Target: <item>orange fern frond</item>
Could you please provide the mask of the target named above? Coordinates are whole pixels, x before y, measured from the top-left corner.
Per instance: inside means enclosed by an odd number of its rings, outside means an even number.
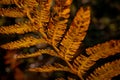
[[[18,49],[24,47],[28,47],[33,46],[37,44],[44,43],[48,43],[42,38],[38,39],[31,36],[27,37],[25,37],[19,40],[12,42],[4,44],[0,46],[2,48],[11,50],[14,49]]]
[[[86,49],[88,55],[100,54],[97,56],[103,58],[104,58],[108,55],[114,55],[115,53],[119,53],[120,51],[120,40],[111,40],[102,44],[99,44],[97,45]]]
[[[87,53],[89,56],[90,57],[88,57],[81,55],[76,58],[73,63],[74,67],[78,70],[75,71],[77,71],[79,76],[82,76],[85,72],[86,71],[92,66],[96,63],[96,61],[102,58],[107,58],[109,56],[116,55],[114,54],[120,53],[120,40],[111,40],[111,41],[96,45],[96,46],[86,49]]]
[[[61,57],[58,55],[57,54],[54,50],[46,49],[41,49],[35,52],[30,54],[29,53],[23,54],[19,54],[21,55],[16,56],[16,59],[26,58],[33,57],[41,56],[43,54],[47,54],[52,56]]]
[[[71,70],[66,66],[64,66],[60,64],[57,63],[53,65],[46,65],[39,68],[31,68],[27,69],[30,71],[37,72],[47,72],[60,71],[66,71],[71,72]]]
[[[72,0],[65,0],[67,1],[61,0],[55,0],[55,5],[54,5],[52,10],[51,17],[49,25],[47,35],[48,33],[48,37],[50,38],[51,43],[56,50],[58,51],[59,50],[55,47],[58,47],[58,43],[60,42],[62,37],[65,32],[67,25],[68,19],[70,15],[69,16],[70,10],[70,6],[72,2]]]
[[[0,4],[14,4],[14,0],[0,0]],[[16,0],[18,1],[20,0]]]
[[[22,8],[27,10],[30,9],[28,10],[32,9],[34,9],[32,8],[38,6],[38,4],[36,0],[7,0],[12,3],[9,4],[15,4],[17,7]]]
[[[88,76],[87,80],[111,80],[111,78],[120,74],[120,60],[117,60],[107,63],[104,65],[98,68],[92,73],[91,72],[90,76]]]
[[[103,43],[101,43],[92,47],[88,47],[85,51],[85,47],[81,44],[84,44],[83,41],[86,35],[90,21],[90,7],[82,7],[77,11],[75,16],[72,22],[70,20],[71,20],[70,13],[70,7],[75,4],[74,3],[72,4],[72,0],[0,0],[0,4],[3,4],[3,7],[5,3],[7,5],[15,4],[9,7],[14,7],[14,8],[0,8],[0,16],[9,17],[14,18],[15,20],[19,18],[20,17],[23,19],[28,19],[25,21],[19,21],[15,23],[13,23],[14,25],[5,26],[2,24],[3,26],[0,26],[0,34],[4,34],[11,35],[18,34],[18,37],[22,37],[20,39],[12,42],[6,43],[1,44],[0,48],[6,49],[6,51],[12,50],[16,50],[21,49],[20,53],[24,54],[12,55],[14,54],[9,55],[4,59],[8,59],[10,60],[5,62],[9,64],[12,60],[15,66],[14,60],[33,57],[37,57],[45,54],[44,58],[45,57],[49,55],[52,60],[48,65],[42,65],[41,67],[35,68],[31,68],[27,69],[30,71],[37,72],[45,72],[62,71],[66,71],[76,75],[78,79],[78,80],[82,79],[83,80],[87,78],[88,79],[92,80],[98,79],[105,80],[110,79],[114,76],[117,76],[120,72],[117,71],[120,70],[120,63],[119,65],[120,60],[117,60],[110,63],[105,63],[105,65],[101,67],[97,68],[96,64],[100,61],[104,59],[105,60],[112,57],[116,57],[116,55],[120,53],[120,40],[113,40]],[[57,64],[53,63],[56,58],[57,58],[62,61]],[[89,74],[89,70],[94,69],[92,68],[97,69],[91,74],[91,71]],[[69,80],[74,80],[74,76],[73,78],[71,77],[65,77]],[[55,80],[64,80],[64,78],[58,78]],[[34,33],[38,33],[37,37],[35,37]],[[63,60],[65,65],[61,65],[61,64]],[[24,53],[24,47],[26,51],[26,47],[27,49],[28,50]],[[18,68],[16,68],[16,71],[20,72]],[[44,48],[40,48],[45,44]],[[71,24],[69,24],[69,20],[70,21]],[[11,55],[13,59],[9,59],[11,58]],[[81,51],[78,53],[76,52]],[[82,51],[81,49],[82,46]],[[86,52],[85,54],[83,53]]]
[[[22,17],[26,16],[26,14],[22,12],[22,10],[18,8],[0,8],[0,14],[1,16],[14,17]]]
[[[80,55],[75,58],[77,59],[74,59],[73,66],[76,70],[77,72],[79,69],[79,68],[86,59],[87,61],[87,57],[83,55]],[[92,64],[91,63],[91,65],[92,65]]]
[[[80,7],[80,9],[77,13],[74,19],[72,24],[71,25],[69,30],[68,31],[60,44],[61,44],[60,49],[64,54],[66,60],[70,61],[73,57],[80,45],[82,40],[83,40],[86,34],[86,29],[87,31],[90,21],[90,9],[88,6],[86,9],[82,7],[81,9]]]
[[[24,22],[26,23],[19,23],[14,25],[6,26],[1,26],[0,29],[0,33],[3,34],[13,34],[17,33],[18,34],[22,34],[30,32],[34,32],[38,30],[36,30],[36,25],[35,27],[32,23],[28,22]]]
[[[50,16],[51,0],[45,0],[47,1],[41,0],[37,2],[39,3],[39,5],[35,10],[34,8],[33,14],[34,12],[33,20],[35,24],[37,27],[36,26],[37,31],[39,31],[45,39],[47,39],[46,30],[47,25],[45,24],[48,24]]]
[[[35,17],[37,18],[36,21],[40,22],[40,26],[44,26],[46,25],[44,24],[49,22],[50,15],[51,1],[52,0],[45,0],[47,1],[42,0],[38,2],[40,7],[40,10],[39,8],[35,10]]]
[[[17,0],[13,0],[15,5],[19,8],[22,9],[22,12],[27,15],[27,16],[31,22],[35,22],[34,21],[32,18],[31,12],[32,12],[34,8],[38,7],[38,2],[35,0],[23,0],[19,1]]]

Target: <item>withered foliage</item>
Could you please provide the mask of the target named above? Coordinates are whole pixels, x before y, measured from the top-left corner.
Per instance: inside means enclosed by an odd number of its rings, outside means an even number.
[[[119,53],[120,53],[120,40],[111,40],[104,43],[98,44],[92,47],[89,47],[85,49],[86,55],[83,54],[78,52],[83,43],[83,41],[86,35],[90,22],[90,17],[91,19],[90,12],[91,14],[90,6],[81,6],[74,17],[73,21],[68,25],[71,9],[70,9],[72,2],[72,0],[0,0],[0,4],[7,5],[15,4],[17,6],[13,8],[0,8],[0,14],[1,16],[17,18],[20,17],[26,17],[29,19],[24,22],[15,23],[14,25],[5,26],[1,26],[0,29],[0,33],[9,35],[12,34],[25,34],[31,32],[40,34],[38,38],[32,35],[25,36],[16,41],[11,41],[11,42],[0,45],[0,47],[7,50],[7,51],[12,50],[16,51],[17,50],[36,45],[47,44],[52,48],[48,48],[40,49],[35,52],[30,54],[28,53],[24,54],[20,54],[16,56],[16,59],[20,59],[40,56],[44,54],[57,57],[64,61],[67,64],[65,65],[59,63],[55,63],[47,65],[44,65],[40,67],[34,68],[29,68],[28,71],[41,72],[66,71],[76,75],[77,76],[82,80],[110,80],[111,78],[120,74],[120,61],[119,59],[111,62],[105,63],[105,64],[95,68],[89,75],[86,75],[88,70],[97,63],[98,60],[108,58],[109,56],[113,56]],[[10,62],[12,67],[14,67],[15,61],[16,60],[10,58]],[[75,80],[71,77],[68,77],[68,80]],[[64,80],[64,78],[59,78],[55,80]],[[12,57],[12,52],[11,55]]]

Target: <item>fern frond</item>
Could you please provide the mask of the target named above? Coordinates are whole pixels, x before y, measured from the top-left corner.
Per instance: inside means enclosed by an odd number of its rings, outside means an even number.
[[[92,66],[96,63],[96,61],[102,58],[106,58],[106,57],[114,55],[118,53],[120,53],[120,40],[111,40],[111,41],[96,45],[96,46],[86,49],[87,53],[89,56],[90,57],[88,57],[81,55],[76,58],[73,63],[74,67],[78,70],[75,71],[77,71],[79,76],[82,76],[85,72],[86,71]]]
[[[14,0],[0,0],[0,4],[14,4]],[[18,1],[20,0],[16,0]]]
[[[22,12],[27,15],[27,17],[31,20],[29,21],[34,22],[34,20],[32,18],[31,12],[33,12],[33,9],[38,7],[38,2],[35,0],[23,0],[17,1],[19,0],[12,0],[14,1],[14,5],[15,3],[17,7],[22,9]]]
[[[4,4],[7,5],[11,4],[15,4],[20,8],[24,6],[24,7],[26,6],[29,7],[27,6],[31,7],[35,7],[35,5],[38,5],[36,1],[37,0],[0,0],[0,4]]]
[[[12,42],[4,44],[0,46],[2,48],[11,50],[14,49],[18,49],[24,47],[28,47],[33,46],[37,44],[44,43],[48,43],[42,38],[38,39],[31,36],[27,37],[25,37],[19,40]]]
[[[28,9],[34,9],[32,8],[38,6],[38,4],[36,0],[12,0],[12,1],[17,7],[22,8],[27,10]],[[12,3],[11,2],[11,4],[12,4]]]
[[[105,58],[107,55],[114,55],[115,53],[119,53],[120,51],[120,40],[111,40],[102,44],[99,44],[97,45],[86,49],[88,55],[94,55],[99,54],[98,58],[99,57]]]
[[[1,26],[0,29],[0,33],[3,34],[15,34],[15,33],[19,34],[23,34],[29,32],[35,32],[36,30],[36,26],[29,22],[24,22],[26,23],[19,23],[14,25],[6,26]]]
[[[26,14],[22,12],[22,10],[18,8],[0,8],[0,14],[1,16],[12,17],[22,17],[26,16]]]
[[[49,0],[45,0],[47,1],[42,0],[38,2],[40,6],[40,9],[37,9],[35,12],[36,18],[39,20],[36,20],[42,24],[42,25],[39,26],[46,26],[43,24],[49,22],[50,13],[51,3],[53,1]]]
[[[32,68],[28,69],[29,71],[36,72],[47,72],[60,71],[66,71],[70,72],[71,71],[67,66],[63,66],[63,65],[56,63],[58,64],[52,65],[47,65],[37,68]]]
[[[77,57],[76,58],[73,63],[73,66],[76,70],[77,72],[79,68],[86,59],[87,61],[87,57],[84,56],[84,55],[80,55]]]
[[[57,54],[54,50],[46,49],[42,49],[41,51],[41,49],[35,52],[30,54],[29,53],[25,54],[21,54],[17,56],[16,55],[16,59],[25,58],[33,57],[40,56],[43,54],[47,54],[52,56],[61,57],[58,55]]]
[[[51,45],[52,44],[54,48],[57,47],[58,47],[58,43],[60,42],[62,37],[65,32],[67,26],[66,22],[67,24],[69,16],[70,10],[70,6],[72,2],[72,0],[65,0],[67,1],[61,0],[55,0],[55,5],[53,6],[53,10],[51,14],[53,14],[50,16],[52,16],[50,20],[49,26],[48,29],[48,37],[49,37],[51,41]],[[58,51],[57,48],[56,50]]]
[[[14,0],[14,2],[17,6],[17,4],[22,7],[25,8],[33,9],[33,7],[37,7],[39,5],[37,1],[38,0]]]
[[[109,80],[113,79],[111,78],[120,74],[120,59],[118,60],[117,60],[107,63],[104,65],[98,68],[91,74],[90,75],[87,79],[88,80]]]
[[[71,57],[72,59],[74,55],[81,44],[81,42],[84,38],[86,34],[86,32],[88,28],[88,26],[90,22],[90,9],[88,6],[86,9],[82,7],[83,8],[80,8],[75,17],[72,24],[71,24],[70,28],[66,34],[64,38],[60,44],[61,44],[60,49],[64,54],[65,55],[65,59],[69,61],[71,60]]]
[[[34,13],[34,18],[33,16],[34,20],[35,24],[36,22],[37,27],[36,27],[39,32],[43,35],[43,37],[47,39],[46,30],[47,25],[46,25],[49,21],[50,15],[51,1],[52,0],[45,0],[47,1],[41,0],[38,1],[39,5],[38,8],[37,8],[33,11]]]

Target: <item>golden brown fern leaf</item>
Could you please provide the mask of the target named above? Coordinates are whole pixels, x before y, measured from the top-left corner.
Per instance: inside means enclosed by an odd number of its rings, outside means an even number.
[[[50,37],[50,41],[54,48],[58,51],[59,50],[55,47],[58,47],[58,43],[60,42],[62,37],[65,32],[67,26],[66,22],[67,24],[69,16],[70,10],[70,6],[72,2],[72,0],[55,0],[55,5],[54,5],[52,10],[51,17],[49,25],[47,34],[48,34],[49,39]]]
[[[39,5],[38,9],[34,10],[35,12],[34,16],[35,14],[35,18],[36,18],[38,19],[34,19],[39,22],[40,25],[38,26],[44,26],[46,25],[44,24],[49,22],[50,15],[50,11],[51,5],[52,0],[40,0],[38,1]]]
[[[1,16],[12,17],[22,17],[26,16],[26,14],[22,12],[22,9],[16,8],[0,8],[0,14]]]
[[[85,71],[89,70],[89,68],[95,64],[97,60],[101,59],[102,58],[107,58],[109,56],[116,55],[114,54],[120,53],[120,40],[112,40],[101,44],[99,44],[93,47],[86,49],[87,53],[89,56],[90,57],[87,57],[81,54],[77,57],[76,58],[73,63],[74,68],[76,68],[77,73],[82,79],[82,75],[86,72]]]
[[[90,76],[88,76],[87,80],[109,80],[113,79],[111,78],[120,74],[120,59],[118,60],[117,60],[107,63],[104,65],[98,68],[92,73],[91,72]]]
[[[36,25],[37,25],[36,29],[41,33],[43,37],[47,39],[46,30],[47,25],[45,24],[48,24],[50,16],[50,14],[51,2],[53,1],[49,0],[44,1],[46,0],[40,0],[38,1],[39,5],[38,8],[33,11],[34,15],[34,17],[33,18],[35,19],[33,19],[35,24]]]
[[[14,0],[0,0],[0,4],[7,4],[5,5],[10,4],[14,4]],[[20,0],[16,0],[18,1]]]
[[[81,7],[83,8],[80,8],[75,17],[71,25],[69,30],[68,31],[60,44],[61,44],[60,49],[64,54],[65,59],[69,61],[72,59],[77,50],[81,44],[83,42],[81,42],[84,38],[86,34],[86,32],[88,28],[90,21],[90,7],[85,8]]]
[[[30,54],[29,53],[23,54],[21,54],[17,56],[16,55],[16,59],[21,59],[25,58],[34,57],[41,56],[43,54],[47,54],[52,56],[61,57],[58,55],[57,54],[54,50],[46,49],[39,49],[39,50],[35,52]]]
[[[23,14],[26,14],[30,20],[33,22],[33,20],[30,14],[30,12],[32,12],[33,8],[37,7],[38,6],[38,3],[36,2],[36,0],[20,0],[20,1],[19,0],[2,0],[0,1],[0,4],[15,4],[18,8],[21,8],[21,10],[23,12]],[[10,15],[12,16],[13,14],[12,13],[16,13],[16,12],[14,12],[14,10],[9,12],[11,12],[11,14],[9,14],[9,17]],[[6,14],[8,14],[6,12],[10,10],[2,10],[2,11],[5,11]],[[4,13],[4,12],[3,12]],[[20,15],[19,16],[20,16]]]
[[[23,47],[28,47],[33,46],[37,44],[44,43],[48,43],[42,38],[38,39],[31,36],[27,36],[29,37],[25,37],[19,40],[12,42],[7,43],[0,46],[2,48],[11,50],[14,49],[19,49]]]
[[[35,24],[30,22],[31,21],[26,21],[25,23],[21,22],[23,23],[18,23],[14,25],[6,26],[1,26],[0,29],[0,33],[3,34],[12,34],[16,33],[19,34],[23,34],[29,32],[34,32],[36,29],[36,25]],[[28,15],[22,11],[24,10],[22,9],[21,9],[17,7],[15,8],[9,8],[3,9],[5,8],[0,8],[0,15],[2,16],[15,18],[18,17],[24,17]]]
[[[61,64],[56,63],[53,65],[49,65],[51,64],[47,65],[37,68],[31,68],[27,69],[30,71],[37,72],[47,72],[60,71],[66,71],[71,72],[71,70],[66,66],[61,65]]]
[[[2,11],[6,11],[5,12],[6,16],[5,14],[5,16],[14,17],[21,17],[19,16],[23,17],[20,15],[17,15],[11,14],[14,13],[16,14],[15,10],[17,9],[21,9],[22,6],[22,10],[21,12],[25,15],[22,16],[25,16],[26,15],[29,19],[30,21],[23,23],[18,23],[14,25],[6,26],[4,26],[0,27],[0,33],[3,34],[12,34],[16,33],[18,34],[22,34],[30,32],[40,31],[43,37],[46,38],[47,38],[45,32],[43,30],[44,25],[42,24],[49,22],[49,17],[50,17],[48,13],[49,13],[50,9],[50,1],[52,0],[46,0],[48,1],[41,0],[39,3],[40,6],[37,6],[38,1],[37,3],[36,0],[31,1],[27,0],[26,0],[22,2],[21,1],[19,2],[17,1],[16,3],[16,0],[13,1],[15,2],[10,4],[16,4],[17,6],[21,6],[17,8],[13,8],[12,11],[9,10],[11,9],[4,9],[6,10],[2,9]],[[19,49],[23,47],[29,47],[37,44],[42,42],[45,43],[43,42],[47,43],[46,42],[44,39],[36,39],[32,37],[29,37],[25,38],[12,42],[1,45],[2,48],[7,49]],[[34,9],[34,11],[32,13],[33,15],[34,13],[33,17],[31,17],[31,13],[30,11],[25,11],[28,10],[32,10]],[[7,12],[12,12],[8,15],[7,13],[6,15]],[[2,14],[3,13],[4,13],[4,12],[2,12],[1,11],[1,16]],[[21,10],[18,10],[18,14],[20,11]],[[28,4],[30,5],[27,5]]]
[[[18,7],[20,8],[24,8],[24,9],[29,7],[29,9],[33,9],[32,8],[37,6],[38,4],[36,0],[0,0],[0,4],[2,4],[9,5],[14,4]]]
[[[25,26],[21,26],[24,23],[20,23],[20,25],[19,23],[20,27],[17,23],[13,28],[13,26],[9,26],[9,28],[8,27],[1,27],[0,31],[1,30],[2,32],[0,33],[4,33],[8,34],[11,33],[9,34],[16,32],[14,33],[18,33],[22,34],[20,33],[31,32],[36,30],[38,31],[42,34],[44,38],[47,38],[46,33],[45,35],[44,27],[47,22],[49,22],[49,17],[50,17],[49,13],[50,15],[51,0],[45,0],[47,1],[41,0],[38,4],[38,2],[35,1],[37,0],[31,0],[33,1],[26,0],[22,2],[21,1],[19,2],[15,0],[13,1],[15,1],[14,4],[17,4],[17,2],[19,6],[22,6],[20,7],[9,9],[5,9],[1,8],[1,10],[0,15],[4,16],[13,17],[20,17],[27,16],[29,18],[30,22],[24,24]],[[14,29],[16,29],[16,27],[17,26],[18,26],[17,28],[18,29],[18,31]],[[32,16],[31,18],[31,14],[35,14]],[[22,27],[22,32],[21,30]],[[9,29],[10,29],[10,31],[8,30]],[[32,26],[34,27],[31,27]],[[31,28],[28,28],[29,27]]]
[[[30,22],[26,22],[24,23],[18,23],[14,25],[6,26],[1,26],[0,29],[0,33],[3,34],[16,34],[14,33],[18,34],[22,34],[30,32],[36,32],[37,30],[36,31],[36,26],[35,26]]]
[[[35,10],[33,9],[38,7],[38,2],[35,0],[23,0],[19,1],[17,0],[13,0],[16,5],[18,8],[22,8],[23,9],[22,12],[25,13],[31,22],[34,22],[34,18],[33,20],[32,17],[31,12]]]
[[[120,40],[111,40],[102,44],[99,44],[95,46],[86,49],[88,55],[94,55],[94,54],[99,54],[98,57],[102,57],[102,58],[105,58],[106,56],[110,54],[110,55],[114,55],[115,53],[119,53],[120,52]],[[105,53],[107,53],[105,54]],[[106,55],[106,54],[108,54]]]

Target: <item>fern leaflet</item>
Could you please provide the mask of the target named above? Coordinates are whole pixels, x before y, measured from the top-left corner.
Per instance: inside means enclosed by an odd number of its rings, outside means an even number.
[[[80,9],[77,13],[73,21],[73,22],[70,27],[69,31],[68,31],[60,44],[61,44],[60,49],[64,54],[66,60],[70,61],[73,57],[80,45],[82,40],[83,40],[86,34],[86,31],[88,28],[89,23],[90,19],[90,9],[88,6],[85,10],[83,7],[81,8]]]
[[[94,74],[90,73],[92,74],[86,79],[89,80],[110,80],[111,78],[120,74],[120,60],[117,60],[107,63],[104,65],[96,69],[93,73]]]

